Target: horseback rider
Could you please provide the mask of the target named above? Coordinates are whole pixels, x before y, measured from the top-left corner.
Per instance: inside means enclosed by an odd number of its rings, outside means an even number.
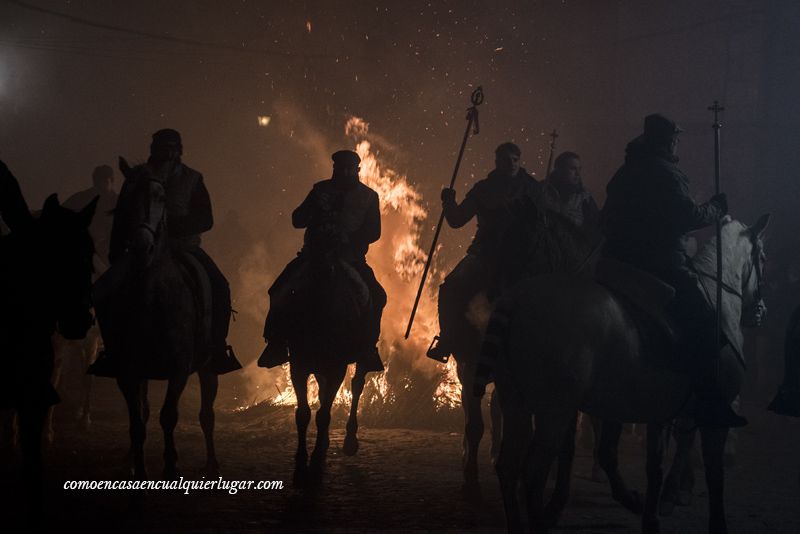
[[[171,250],[177,254],[185,253],[194,258],[208,275],[211,291],[211,313],[210,352],[212,369],[219,375],[241,368],[226,340],[231,316],[231,299],[228,281],[210,257],[201,247],[201,234],[210,230],[213,226],[212,207],[208,191],[204,184],[202,175],[182,162],[182,141],[180,133],[173,129],[163,129],[153,133],[148,164],[157,175],[165,176],[167,235]],[[125,229],[121,227],[125,222],[115,218],[112,228],[109,250],[109,260],[112,265],[124,255],[128,245],[124,240]],[[120,200],[125,199],[127,181],[120,192]]]
[[[675,297],[667,310],[681,329],[682,347],[692,362],[696,395],[695,420],[701,425],[736,427],[746,425],[746,420],[733,411],[716,384],[715,359],[719,352],[715,334],[716,324],[714,310],[699,287],[696,275],[691,271],[685,250],[688,233],[711,225],[727,212],[727,200],[724,193],[713,196],[708,202],[698,205],[690,198],[688,177],[678,168],[676,151],[680,129],[675,122],[658,113],[645,117],[643,134],[627,144],[625,162],[607,186],[607,199],[601,214],[601,220],[606,239],[604,256],[628,263],[654,275],[675,288]]]
[[[495,152],[495,170],[491,171],[486,178],[476,183],[461,203],[457,203],[455,189],[443,188],[441,197],[445,217],[451,228],[460,228],[477,216],[477,230],[466,255],[445,279],[439,290],[439,312],[440,334],[435,340],[436,344],[428,349],[427,356],[444,362],[454,351],[458,334],[459,317],[463,315],[471,299],[482,290],[492,290],[491,281],[496,270],[491,264],[498,253],[497,246],[512,221],[512,205],[526,197],[539,202],[542,194],[541,186],[520,164],[521,151],[517,145],[507,142],[498,146]]]
[[[388,297],[365,259],[369,246],[380,238],[381,228],[379,197],[375,191],[359,181],[360,157],[353,151],[343,150],[332,154],[333,166],[332,178],[316,183],[301,205],[292,213],[292,224],[296,228],[305,230],[303,247],[295,259],[291,261],[269,289],[271,304],[265,323],[264,336],[267,345],[258,361],[260,367],[273,367],[289,361],[288,342],[290,316],[287,303],[278,296],[291,286],[308,282],[297,278],[302,266],[313,256],[333,250],[335,255],[354,268],[369,290],[371,307],[356,359],[360,372],[382,371],[384,367],[377,349],[382,313]]]
[[[69,197],[63,204],[64,207],[77,211],[89,204],[95,197],[99,197],[96,214],[90,227],[90,233],[93,239],[96,253],[94,258],[95,262],[95,275],[101,275],[107,267],[111,229],[113,220],[113,211],[119,197],[112,187],[114,180],[114,171],[109,165],[101,165],[94,169],[92,175],[92,187],[78,192]]]
[[[553,172],[542,182],[544,195],[547,207],[565,216],[578,227],[592,233],[597,226],[599,217],[599,209],[591,193],[584,187],[581,176],[581,162],[580,157],[576,152],[567,151],[562,153],[555,159]]]

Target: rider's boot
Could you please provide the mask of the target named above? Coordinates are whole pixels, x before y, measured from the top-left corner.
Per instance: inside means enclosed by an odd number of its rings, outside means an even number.
[[[87,374],[100,377],[107,377],[114,378],[118,377],[119,371],[119,361],[108,353],[105,349],[98,351],[96,360],[87,368]]]
[[[372,345],[359,354],[357,358],[357,364],[359,369],[365,372],[381,372],[385,370],[385,368],[378,350],[377,346]]]
[[[453,352],[452,345],[441,333],[439,336],[435,336],[426,353],[426,356],[442,363],[446,363]]]
[[[276,338],[270,339],[272,340],[265,339],[267,345],[258,359],[257,365],[260,367],[270,368],[282,365],[283,364],[289,362],[289,356],[288,341]]]

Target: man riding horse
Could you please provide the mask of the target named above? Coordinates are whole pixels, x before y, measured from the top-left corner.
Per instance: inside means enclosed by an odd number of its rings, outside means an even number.
[[[491,282],[496,274],[493,260],[497,255],[497,245],[511,224],[512,216],[511,205],[527,197],[539,203],[542,194],[540,184],[520,166],[521,151],[515,144],[508,142],[498,146],[495,152],[495,168],[484,180],[478,181],[466,195],[462,203],[457,203],[455,189],[448,188],[442,189],[441,198],[446,221],[453,228],[461,228],[476,216],[478,223],[477,230],[466,255],[446,278],[439,291],[439,312],[440,332],[436,345],[429,349],[427,355],[434,360],[445,361],[457,348],[459,324],[472,298],[482,290],[491,290]]]
[[[228,281],[210,257],[201,247],[201,234],[213,228],[213,218],[210,198],[201,174],[182,162],[182,140],[179,132],[172,129],[163,129],[153,133],[147,165],[159,176],[165,177],[167,231],[170,249],[177,255],[185,254],[197,261],[209,279],[211,303],[210,362],[216,374],[223,374],[241,368],[226,340],[231,316],[231,299]],[[129,245],[123,237],[130,234],[124,226],[126,222],[115,216],[111,233],[109,260],[112,265],[122,258]],[[112,363],[108,373],[102,370],[111,363],[102,358],[94,366],[95,374],[115,374]],[[120,204],[125,200],[128,185],[126,181],[120,193]],[[113,353],[107,357],[114,359]]]
[[[264,336],[267,346],[258,361],[260,367],[273,367],[289,361],[289,341],[292,304],[290,295],[309,281],[304,279],[303,266],[316,256],[330,252],[353,268],[367,287],[371,303],[361,339],[357,340],[358,351],[355,356],[360,372],[382,371],[384,367],[376,346],[380,333],[380,323],[387,296],[365,259],[369,245],[380,239],[381,229],[379,198],[376,192],[359,181],[360,157],[355,152],[344,150],[332,154],[333,172],[331,178],[316,183],[303,202],[292,214],[292,224],[296,228],[305,230],[303,247],[294,260],[290,262],[269,290],[271,302],[264,329]]]
[[[694,372],[696,400],[695,419],[698,424],[738,428],[746,424],[746,420],[735,413],[719,391],[716,382],[715,359],[719,352],[715,335],[716,323],[714,309],[699,288],[697,277],[690,268],[684,246],[688,233],[711,225],[728,212],[725,194],[718,194],[700,206],[690,198],[688,177],[678,168],[676,151],[680,129],[673,121],[659,114],[645,117],[644,133],[628,144],[624,163],[607,186],[607,199],[601,214],[602,223],[606,239],[604,256],[630,264],[654,275],[675,288],[675,297],[667,310],[681,330],[682,348],[689,357]]]

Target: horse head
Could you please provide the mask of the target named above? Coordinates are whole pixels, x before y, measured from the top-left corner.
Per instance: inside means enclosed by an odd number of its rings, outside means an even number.
[[[136,269],[142,271],[150,267],[165,242],[165,237],[166,202],[165,173],[156,170],[147,163],[132,167],[120,156],[119,167],[126,180],[118,204],[118,211],[115,216],[124,217],[124,227],[128,230],[124,238]]]
[[[84,337],[92,322],[89,297],[92,283],[94,244],[89,229],[98,201],[97,197],[81,210],[77,212],[62,207],[54,193],[45,202],[38,224],[41,230],[42,244],[42,261],[56,267],[49,279],[51,293],[54,298],[56,317],[60,331],[67,339],[80,339]]]
[[[745,246],[744,248],[747,259],[744,263],[742,278],[743,282],[741,290],[743,303],[742,324],[749,327],[760,326],[766,316],[767,309],[762,298],[762,290],[764,283],[765,264],[766,258],[764,247],[764,234],[770,219],[770,214],[763,214],[755,224],[741,231],[741,237],[749,247]]]
[[[501,238],[498,254],[498,271],[501,285],[510,285],[521,279],[542,274],[559,272],[574,274],[586,270],[587,264],[591,259],[594,247],[587,235],[567,218],[561,214],[541,205],[533,199],[525,198],[511,206],[511,224]]]

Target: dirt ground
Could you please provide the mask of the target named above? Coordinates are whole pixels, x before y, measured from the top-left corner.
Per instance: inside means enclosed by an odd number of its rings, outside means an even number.
[[[482,503],[467,501],[461,494],[459,413],[455,413],[436,429],[381,428],[364,424],[360,430],[361,448],[355,458],[342,455],[343,413],[336,415],[327,472],[320,488],[303,490],[292,485],[292,470],[295,439],[292,408],[258,407],[239,414],[227,408],[223,392],[217,418],[217,448],[225,480],[283,480],[284,490],[241,491],[234,495],[221,491],[152,491],[146,497],[144,517],[136,518],[128,513],[129,491],[70,491],[62,489],[65,480],[114,480],[126,477],[124,458],[127,448],[127,423],[123,404],[112,380],[100,380],[96,384],[93,423],[86,433],[79,429],[68,401],[57,414],[55,442],[48,451],[45,523],[49,530],[205,532],[504,532],[504,516],[496,479],[488,459],[488,435],[481,453]],[[727,472],[728,522],[733,533],[800,533],[800,457],[800,424],[765,412],[761,403],[745,403],[743,410],[752,423],[738,435],[736,465]],[[565,532],[638,533],[638,519],[611,501],[607,485],[590,481],[591,453],[579,447],[571,500],[558,529]],[[188,479],[200,479],[204,456],[202,436],[197,419],[196,389],[192,386],[183,399],[177,436],[181,474]],[[662,532],[688,534],[705,532],[707,499],[700,470],[693,503],[662,519]],[[164,389],[157,385],[150,391],[154,407],[146,450],[150,478],[160,476],[162,438],[156,411]],[[625,433],[622,455],[623,469],[633,487],[644,489],[643,452],[637,436]],[[8,518],[23,509],[15,465],[6,463],[2,469],[4,504],[11,505],[3,515]]]

